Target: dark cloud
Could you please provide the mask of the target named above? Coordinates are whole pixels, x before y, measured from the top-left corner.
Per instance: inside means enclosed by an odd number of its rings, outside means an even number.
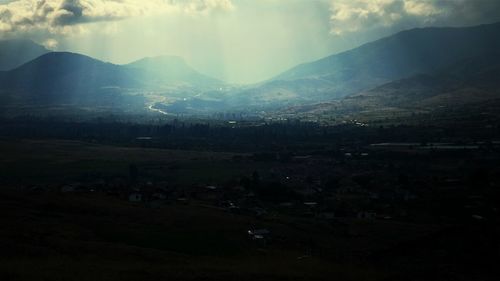
[[[64,0],[56,13],[57,15],[53,20],[53,24],[64,25],[68,25],[75,24],[83,22],[83,7],[79,0]]]
[[[109,21],[115,21],[136,16],[173,12],[183,12],[191,14],[199,14],[217,10],[229,10],[233,7],[231,0],[187,0],[183,1],[163,0],[51,0],[19,0],[15,1],[4,1],[0,2],[0,37],[2,37],[1,32],[30,32],[36,30],[57,34],[68,32],[67,26],[74,26],[87,23]]]

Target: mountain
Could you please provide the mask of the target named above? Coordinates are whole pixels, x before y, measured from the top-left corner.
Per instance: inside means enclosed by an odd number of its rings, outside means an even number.
[[[0,71],[4,71],[13,69],[42,55],[50,52],[50,50],[29,40],[0,40]]]
[[[148,97],[154,93],[156,100],[158,96],[179,93],[197,93],[201,90],[209,89],[221,86],[223,82],[203,75],[190,68],[181,58],[171,57],[146,58],[127,65],[118,65],[107,63],[79,54],[64,52],[52,52],[41,56],[13,70],[0,72],[0,99],[4,104],[28,104],[43,105],[68,104],[90,106],[98,105],[111,106],[136,106],[144,108]]]
[[[352,94],[339,100],[314,104],[290,107],[281,112],[285,114],[301,115],[299,114],[312,115],[360,116],[385,117],[390,116],[396,112],[400,115],[408,115],[416,112],[423,113],[450,112],[466,108],[482,108],[488,104],[500,105],[500,54],[500,50],[494,55],[486,55],[465,59],[433,74],[419,74],[409,77],[389,82],[371,89]],[[467,113],[478,113],[473,110]]]
[[[254,92],[267,93],[266,100],[279,99],[276,93],[285,91],[310,101],[324,101],[339,98],[381,85],[386,83],[420,74],[432,74],[463,60],[481,55],[495,54],[500,47],[500,23],[460,28],[425,28],[403,31],[392,36],[375,41],[349,51],[327,57],[314,62],[299,65],[275,77],[271,81],[257,87]],[[296,81],[306,81],[310,86],[306,89],[297,88]],[[279,87],[273,87],[276,81],[280,81]]]
[[[182,85],[202,87],[211,87],[224,84],[223,82],[200,73],[188,66],[182,58],[174,56],[161,56],[159,57],[154,57],[144,58],[126,65],[130,70],[135,70],[136,75],[140,77],[141,80],[146,81],[152,86],[158,85],[162,86],[169,85]]]
[[[305,111],[314,110],[316,104],[320,103],[320,113],[333,107],[348,111],[382,108],[430,108],[448,103],[459,103],[463,101],[482,101],[495,98],[498,88],[500,48],[500,23],[462,28],[426,28],[404,31],[348,51],[310,63],[300,65],[262,84],[239,87],[228,87],[222,82],[204,75],[189,67],[182,58],[169,56],[145,58],[126,65],[115,65],[77,54],[56,52],[43,55],[13,70],[0,72],[0,101],[2,105],[19,104],[59,104],[136,106],[143,108],[152,104],[180,109],[184,112],[205,112],[225,110],[245,110],[267,112],[284,108],[294,108]],[[303,105],[307,105],[309,109],[304,110]]]
[[[355,105],[364,109],[377,109],[390,107],[394,108],[411,109],[423,109],[431,111],[440,107],[453,107],[492,100],[500,99],[500,82],[498,78],[500,75],[500,49],[495,56],[481,56],[464,60],[449,67],[444,70],[432,75],[426,74],[421,74],[388,83],[370,90],[349,96],[344,99],[344,103]]]
[[[115,99],[121,99],[121,94],[127,89],[139,88],[143,85],[129,73],[124,67],[104,62],[79,54],[60,52],[53,52],[41,56],[13,70],[0,74],[0,90],[3,94],[3,100],[8,99],[10,103],[29,104],[76,104],[87,103],[92,104],[99,103],[103,104],[114,103]]]
[[[372,89],[379,87],[376,91],[381,94],[372,105],[379,104],[385,94],[389,102],[397,102],[400,107],[406,100],[410,103],[415,99],[420,99],[426,96],[446,92],[450,95],[452,87],[460,84],[460,78],[452,72],[468,70],[469,65],[480,64],[483,70],[492,64],[492,58],[499,57],[500,43],[500,23],[494,24],[460,28],[426,28],[403,31],[392,36],[375,41],[349,51],[327,57],[311,63],[300,65],[264,83],[242,87],[235,89],[230,93],[215,98],[204,95],[198,96],[192,101],[179,101],[179,106],[185,109],[209,111],[209,106],[218,101],[218,106],[211,108],[215,111],[220,110],[220,103],[229,108],[237,109],[252,108],[256,110],[269,112],[291,108],[300,112],[321,112],[333,108],[339,108],[340,100],[345,111],[359,110],[362,106],[354,103],[356,94],[364,93],[363,104],[370,104],[367,92]],[[497,79],[484,73],[477,75],[476,79],[483,77],[482,83],[489,83]],[[411,99],[407,89],[417,93]],[[315,106],[319,105],[319,111]],[[201,108],[196,107],[201,104]]]

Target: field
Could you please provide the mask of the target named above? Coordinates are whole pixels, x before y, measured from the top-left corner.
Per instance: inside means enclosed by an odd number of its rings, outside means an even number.
[[[302,248],[293,242],[311,234],[289,226],[274,222],[259,222],[250,217],[241,217],[201,207],[176,205],[156,210],[149,209],[97,195],[89,196],[34,195],[22,198],[3,193],[1,202],[3,227],[0,235],[3,249],[0,273],[1,280],[153,280],[168,278],[179,280],[253,280],[257,275],[260,280],[319,280],[326,276],[338,276],[342,280],[362,280],[374,273],[368,270],[354,270],[316,258],[298,259],[306,254]],[[282,241],[261,250],[247,238],[246,230],[256,225],[271,228],[279,235],[286,235],[291,241]]]
[[[0,232],[0,280],[307,280],[494,280],[491,241],[498,241],[490,235],[496,231],[495,224],[466,221],[459,222],[432,220],[366,220],[343,216],[330,221],[313,216],[299,216],[280,211],[271,204],[265,203],[269,211],[265,216],[231,212],[227,209],[193,198],[188,201],[168,200],[155,207],[144,202],[134,203],[104,191],[63,193],[59,187],[75,181],[92,182],[100,180],[113,182],[116,177],[129,182],[129,165],[137,165],[142,178],[163,181],[181,190],[200,183],[227,183],[256,171],[263,172],[282,163],[234,160],[249,156],[245,154],[154,149],[135,147],[124,147],[65,140],[14,140],[4,139],[0,141],[0,165],[2,185],[0,192],[0,210],[2,221]],[[247,232],[254,229],[268,229],[272,237],[264,242],[251,239]],[[44,186],[43,191],[31,186]]]
[[[240,154],[213,152],[187,151],[108,146],[76,141],[52,140],[5,140],[0,140],[0,168],[2,172],[0,179],[14,184],[47,183],[70,183],[74,181],[89,181],[114,178],[128,178],[130,165],[137,165],[146,176],[150,176],[156,179],[168,180],[168,182],[176,184],[190,184],[204,182],[228,180],[242,173],[251,175],[252,169],[257,167],[232,162],[232,157]]]

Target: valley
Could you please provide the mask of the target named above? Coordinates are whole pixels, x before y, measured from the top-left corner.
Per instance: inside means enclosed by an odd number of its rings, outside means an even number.
[[[220,61],[168,55],[143,57],[128,63],[112,63],[75,52],[53,51],[30,40],[0,40],[0,206],[3,225],[0,230],[0,280],[310,280],[497,280],[499,273],[500,231],[500,23],[453,27],[426,27],[404,30],[291,68],[259,82],[245,84],[231,83],[214,78],[188,65],[191,61],[205,69],[217,68],[223,74],[227,44],[211,42],[204,32],[218,23],[217,19],[195,32],[207,41],[195,46],[204,52],[217,51]],[[91,16],[98,4],[79,7],[79,1],[64,1],[51,22],[50,35],[76,27],[96,27],[90,20],[106,21],[103,15],[109,8]],[[202,1],[168,11],[188,13],[190,25],[206,7],[218,7],[218,1]],[[404,8],[414,17],[423,7],[395,1],[376,1]],[[76,45],[99,53],[95,41],[71,45],[64,41],[54,49],[63,50]],[[0,9],[0,31],[6,24],[2,17],[16,18]],[[221,9],[215,15],[205,11],[201,21],[222,16]],[[126,7],[111,18],[118,27]],[[187,55],[193,46],[180,44],[177,51]],[[120,48],[135,54],[136,41]],[[130,5],[133,1],[106,1],[107,5]],[[154,33],[152,29],[141,29],[142,40]],[[244,53],[245,61],[257,60],[256,54]],[[312,46],[287,46],[306,52]],[[84,39],[85,33],[75,33],[71,40]],[[156,45],[140,47],[156,54]],[[215,38],[228,31],[221,27]],[[180,42],[191,35],[176,36]],[[328,36],[340,36],[331,29]],[[239,48],[254,47],[233,43]],[[179,5],[178,1],[166,1],[171,5]],[[270,43],[285,38],[269,38]],[[148,12],[146,4],[139,14]],[[40,7],[50,2],[39,1]]]

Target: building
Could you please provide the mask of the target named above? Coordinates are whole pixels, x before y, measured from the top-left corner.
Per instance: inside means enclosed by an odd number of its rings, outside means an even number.
[[[130,196],[128,198],[129,202],[142,202],[143,198],[142,194],[140,193],[135,192],[128,195]]]

